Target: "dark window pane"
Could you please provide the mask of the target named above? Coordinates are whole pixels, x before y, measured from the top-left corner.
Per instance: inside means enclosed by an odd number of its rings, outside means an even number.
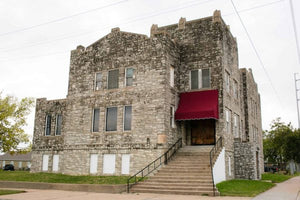
[[[46,124],[45,135],[51,135],[51,115],[47,115],[46,118]]]
[[[97,90],[101,89],[101,84],[102,74],[100,73],[96,73],[96,79],[95,86],[95,90]]]
[[[118,69],[117,70],[113,70],[108,72],[108,89],[111,89],[118,88],[119,71]]]
[[[107,108],[106,119],[106,131],[116,131],[117,129],[117,107],[110,107],[112,108]]]
[[[133,82],[133,72],[134,72],[133,68],[127,68],[126,71],[126,86],[132,86]]]
[[[210,87],[210,76],[209,69],[202,69],[202,86],[203,88],[207,88]]]
[[[93,114],[93,132],[99,132],[99,117],[100,109],[96,108],[98,109],[94,109]]]
[[[132,106],[125,106],[124,122],[124,130],[131,130],[131,126],[132,112]]]
[[[198,89],[198,70],[194,70],[192,71],[191,72],[191,89]]]
[[[57,135],[61,135],[61,131],[62,121],[62,116],[63,115],[59,114],[55,117],[57,117],[56,120],[56,129],[55,134]]]

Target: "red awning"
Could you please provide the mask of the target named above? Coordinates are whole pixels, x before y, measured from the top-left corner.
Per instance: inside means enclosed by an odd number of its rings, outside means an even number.
[[[178,109],[176,110],[175,117],[176,120],[185,120],[206,119],[219,119],[218,108],[218,90],[208,90],[206,91],[188,92],[180,94],[180,99]]]

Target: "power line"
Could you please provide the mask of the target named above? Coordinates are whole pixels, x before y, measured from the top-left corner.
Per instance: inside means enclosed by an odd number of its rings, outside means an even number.
[[[7,52],[21,49],[29,47],[32,47],[40,45],[54,42],[71,38],[79,37],[85,35],[92,34],[98,31],[99,30],[93,30],[95,31],[91,31],[83,32],[79,34],[74,34],[70,36],[61,37],[53,40],[48,41],[46,40],[34,44],[26,45],[22,47],[13,48],[2,51],[0,52]],[[148,16],[144,17],[135,17],[131,20],[126,21],[114,26],[129,24],[138,21],[146,19],[152,17],[168,13],[173,12],[190,7],[200,4],[203,4],[213,0],[209,0],[207,1],[206,1],[190,5],[182,7],[177,8],[172,10],[172,9],[167,11],[163,11],[157,14],[153,13],[149,13]],[[285,1],[283,0],[278,0],[280,1],[276,1],[264,4],[246,9],[241,10],[237,11],[240,13],[249,11],[260,8],[265,7],[270,5],[279,3]],[[111,27],[112,26],[108,25],[101,28],[101,30]],[[229,13],[222,16],[228,16],[233,14],[235,13]],[[4,49],[6,48],[0,48],[0,50]],[[199,2],[197,1],[191,1],[194,2]]]
[[[300,51],[298,39],[297,28],[295,21],[294,11],[293,6],[292,0],[288,1],[290,2],[291,15],[292,15],[293,28],[296,42],[297,53],[298,59],[299,65],[300,63]]]
[[[88,10],[71,15],[56,19],[43,23],[27,27],[19,29],[16,30],[3,33],[0,33],[0,37],[9,35],[14,34],[21,32],[22,32],[39,27],[47,25],[58,22],[66,20],[72,18],[89,13],[93,12],[106,8],[120,4],[125,2],[129,0],[123,0],[121,1],[120,1],[103,6],[96,8]]]
[[[244,30],[251,45],[262,68],[263,68],[264,72],[267,77],[269,82],[270,82],[272,88],[282,108],[282,104],[278,94],[275,88],[269,75],[261,58],[259,54],[249,33],[241,17],[240,16],[234,3],[233,0],[230,0],[237,16],[238,16],[239,20],[242,25]]]

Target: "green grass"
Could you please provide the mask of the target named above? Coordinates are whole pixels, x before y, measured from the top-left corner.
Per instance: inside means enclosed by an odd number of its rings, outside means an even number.
[[[275,173],[274,174],[272,173],[265,173],[263,174],[262,175],[262,180],[269,180],[273,182],[274,183],[279,183],[287,180],[295,176],[290,175],[287,175]]]
[[[259,194],[260,193],[265,191],[269,189],[275,185],[274,183],[260,181],[252,180],[228,180],[230,181],[225,181],[217,184],[216,186],[222,197],[223,196],[236,196],[253,197]]]
[[[6,195],[13,194],[22,193],[26,191],[16,190],[6,190],[0,189],[0,195]]]
[[[128,176],[74,176],[61,174],[49,173],[30,173],[26,171],[0,171],[0,180],[5,181],[15,181],[36,182],[57,183],[61,183],[82,184],[126,184],[127,182]]]

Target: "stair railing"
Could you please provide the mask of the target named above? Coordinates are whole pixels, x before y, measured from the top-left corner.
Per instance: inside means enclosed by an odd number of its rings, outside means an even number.
[[[132,176],[128,178],[127,183],[127,192],[129,193],[131,187],[137,183],[137,182],[142,180],[151,173],[163,164],[167,165],[169,161],[175,154],[178,150],[178,149],[182,147],[182,138],[179,138],[165,153],[155,160],[149,164],[141,170]],[[134,182],[132,183],[129,182],[133,179],[134,179]]]
[[[215,186],[214,182],[213,169],[213,161],[215,157],[220,149],[221,148],[223,147],[223,142],[222,135],[217,141],[213,148],[211,149],[210,154],[210,164],[212,177],[213,189],[213,193],[215,197]]]

